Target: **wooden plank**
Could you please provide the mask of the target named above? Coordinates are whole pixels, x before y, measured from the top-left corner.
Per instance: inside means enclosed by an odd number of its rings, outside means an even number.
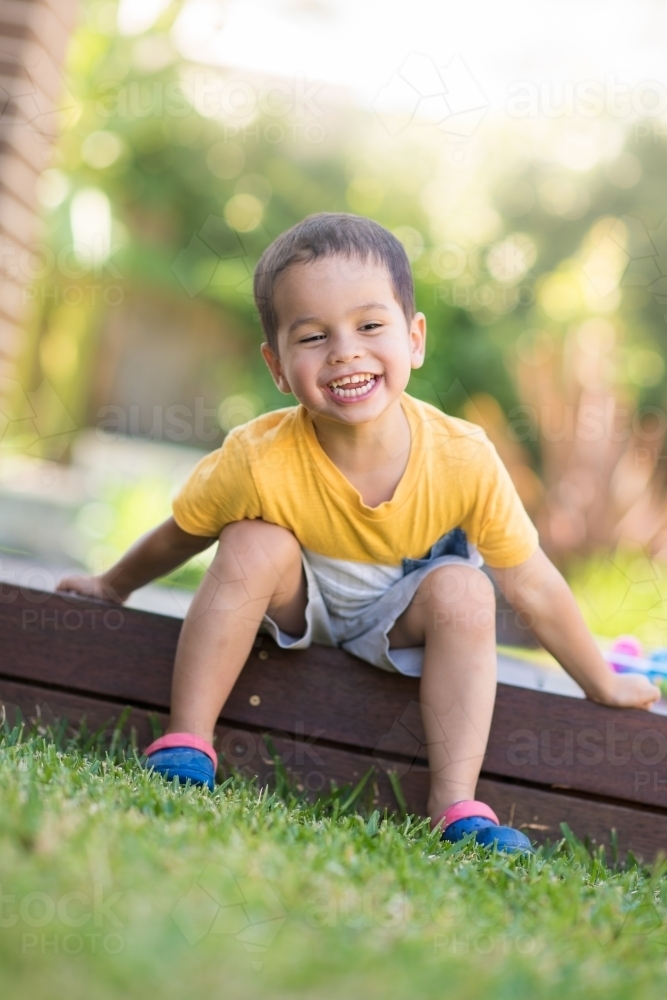
[[[667,747],[667,717],[639,710],[619,710],[593,704],[589,701],[515,688],[499,687],[484,768],[490,773],[515,779],[596,794],[667,808],[667,778],[663,776]]]
[[[325,647],[287,653],[262,636],[244,668],[221,716],[225,724],[271,729],[402,760],[406,768],[426,763],[417,680],[379,670],[341,651]],[[562,787],[620,800],[667,808],[667,779],[660,774],[667,754],[667,717],[637,710],[616,711],[589,702],[500,684],[498,690],[490,739],[484,766],[484,773],[535,785]],[[173,655],[181,623],[177,619],[4,585],[0,592],[0,647],[3,651],[0,675],[164,711],[168,708]]]
[[[579,839],[589,838],[593,846],[602,846],[611,851],[611,829],[616,830],[620,856],[631,850],[636,857],[649,863],[661,852],[667,852],[667,814],[647,809],[631,808],[615,802],[607,802],[503,782],[482,776],[479,780],[476,793],[479,798],[489,803],[496,812],[501,822],[524,830],[530,838],[538,843],[555,842],[561,838],[560,824],[565,821]]]
[[[396,770],[396,762],[318,743],[312,740],[295,739],[292,735],[275,730],[255,730],[221,723],[216,728],[216,745],[223,769],[236,770],[248,777],[257,776],[262,784],[272,784],[274,779],[274,760],[268,748],[267,737],[298,791],[306,791],[311,798],[330,789],[332,780],[339,786],[356,784],[372,768],[376,772],[369,784],[370,797],[366,797],[366,807],[387,808],[394,812],[399,808],[387,772]],[[122,704],[0,679],[0,698],[9,724],[13,725],[22,718],[46,731],[46,726],[58,726],[60,720],[67,720],[69,731],[76,732],[84,719],[87,732],[99,731],[103,739],[110,740],[117,721],[126,709]],[[127,739],[132,735],[140,752],[153,738],[153,723],[165,728],[168,718],[166,713],[132,708],[122,729]],[[424,814],[428,790],[428,768],[418,767],[410,769],[405,786],[408,810],[419,814]]]
[[[0,647],[3,651],[0,671],[4,676],[28,679],[134,703],[167,708],[169,704],[170,680],[174,654],[181,624],[177,619],[114,607],[101,602],[83,601],[2,583],[0,587]]]
[[[610,830],[616,829],[621,855],[630,849],[640,858],[650,862],[659,851],[667,849],[667,813],[565,794],[559,791],[532,788],[482,775],[475,794],[494,808],[502,822],[524,829],[535,842],[556,841],[561,837],[560,824],[565,821],[579,838],[610,847]],[[295,740],[290,735],[273,731],[271,735],[272,744],[297,789],[306,791],[311,798],[328,790],[332,779],[339,786],[356,784],[371,766],[377,771],[368,785],[369,795],[363,800],[366,808],[397,810],[397,804],[388,775],[391,770],[401,775],[400,782],[409,813],[425,814],[429,772],[422,766],[414,766],[405,771],[401,762],[324,745],[314,741]],[[102,729],[110,738],[114,723],[123,711],[122,705],[8,681],[0,681],[0,702],[6,705],[9,722],[13,721],[13,708],[19,708],[24,717],[40,725],[54,724],[60,719],[67,719],[75,729],[85,718],[89,730]],[[260,785],[273,785],[274,765],[262,732],[221,724],[216,729],[216,745],[230,767],[248,776],[257,774]],[[152,728],[147,710],[132,709],[124,730],[128,735],[133,728],[140,750],[152,737]],[[167,714],[155,713],[154,718],[161,725],[166,724]]]
[[[10,670],[14,663],[23,675],[60,684],[76,686],[81,670],[87,667],[86,684],[94,692],[168,706],[173,659],[181,623],[178,619],[68,596],[0,583],[0,638]],[[321,668],[317,675],[330,676],[331,671],[362,662],[340,651],[317,647],[317,652],[285,653],[265,638],[264,645],[270,652],[270,659],[263,664],[264,672],[283,676],[286,664],[300,664],[303,671]],[[385,674],[398,689],[414,689],[414,682],[393,674]],[[378,672],[372,667],[366,675],[375,677]]]

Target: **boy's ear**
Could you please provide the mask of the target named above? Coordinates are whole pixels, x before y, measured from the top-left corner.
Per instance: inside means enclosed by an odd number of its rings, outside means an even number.
[[[411,367],[414,369],[419,368],[424,364],[426,336],[426,318],[423,313],[419,312],[414,315],[411,323],[409,332],[411,349]]]
[[[266,341],[261,346],[262,355],[270,371],[276,385],[280,391],[286,394],[291,393],[291,388],[283,372],[282,366],[279,357],[269,345]]]

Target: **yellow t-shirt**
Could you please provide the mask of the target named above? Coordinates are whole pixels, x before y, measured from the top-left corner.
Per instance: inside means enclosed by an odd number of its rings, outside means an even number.
[[[220,448],[201,459],[173,502],[174,518],[183,531],[213,538],[230,522],[258,518],[290,529],[304,549],[330,560],[398,567],[404,558],[421,559],[446,532],[460,526],[490,566],[501,568],[519,565],[537,549],[538,536],[493,445],[478,426],[451,416],[404,393],[400,399],[411,428],[411,448],[407,466],[392,499],[372,508],[365,505],[359,493],[325,454],[319,443],[308,411],[302,405],[273,411],[231,431]]]

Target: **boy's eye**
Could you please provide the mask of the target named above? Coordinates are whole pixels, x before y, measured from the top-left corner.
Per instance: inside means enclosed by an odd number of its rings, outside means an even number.
[[[378,322],[373,321],[362,325],[360,329],[363,330],[373,330],[379,328],[382,324]]]
[[[325,335],[321,333],[312,334],[300,340],[300,343],[304,343],[313,342],[324,338]]]

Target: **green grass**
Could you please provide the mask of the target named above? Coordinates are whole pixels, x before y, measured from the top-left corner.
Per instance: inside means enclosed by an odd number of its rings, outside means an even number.
[[[667,989],[667,885],[664,865],[645,870],[632,862],[614,866],[569,837],[530,859],[515,859],[441,844],[423,822],[360,815],[344,790],[311,807],[286,790],[271,794],[234,777],[213,793],[170,785],[142,770],[131,751],[116,750],[112,757],[81,737],[75,743],[13,731],[0,739],[0,957],[3,994],[15,1000],[137,998],[352,998],[555,998],[663,998]]]

